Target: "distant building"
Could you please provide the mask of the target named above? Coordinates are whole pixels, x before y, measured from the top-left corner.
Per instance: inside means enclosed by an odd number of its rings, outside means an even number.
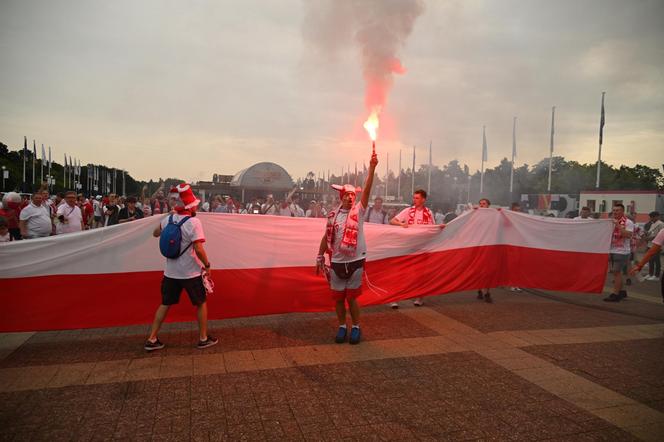
[[[635,190],[631,191],[623,190],[610,191],[604,190],[581,191],[579,207],[588,206],[592,212],[599,213],[601,218],[607,218],[614,204],[621,203],[625,206],[625,210],[627,214],[634,214],[636,222],[647,222],[649,219],[648,214],[653,211],[664,212],[664,195],[661,191],[653,190]]]
[[[227,175],[213,174],[213,181],[200,181],[192,186],[194,190],[202,201],[208,201],[214,195],[228,195],[245,202],[255,197],[264,197],[269,194],[274,195],[275,199],[282,198],[293,189],[294,183],[288,172],[282,167],[277,164],[269,162],[260,162],[240,171],[233,175]]]

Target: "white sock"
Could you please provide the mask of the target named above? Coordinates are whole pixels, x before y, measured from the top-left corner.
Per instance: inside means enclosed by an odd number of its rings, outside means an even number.
[[[339,328],[343,328],[346,329],[347,327],[347,325],[345,324],[341,325],[340,324]]]
[[[353,330],[354,329],[356,328],[358,329],[360,328],[359,324],[355,325],[356,324],[352,325]]]

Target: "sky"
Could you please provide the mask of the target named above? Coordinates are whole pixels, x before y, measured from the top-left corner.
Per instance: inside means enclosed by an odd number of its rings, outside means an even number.
[[[62,162],[64,153],[88,162],[125,169],[138,180],[176,177],[192,181],[211,179],[213,173],[231,175],[257,162],[270,161],[282,165],[295,179],[309,172],[338,174],[349,165],[368,163],[372,147],[361,125],[367,116],[361,48],[354,33],[359,13],[353,0],[314,0],[172,1],[162,0],[1,0],[0,5],[0,104],[0,141],[15,149],[21,147],[24,135],[52,148],[56,161]],[[534,163],[548,157],[552,106],[556,106],[554,154],[587,164],[597,161],[601,92],[606,91],[603,160],[614,165],[644,164],[659,169],[664,161],[664,1],[434,0],[422,2],[422,11],[395,51],[407,72],[395,76],[383,110],[377,144],[380,173],[397,169],[400,149],[405,169],[416,146],[417,164],[426,163],[430,142],[434,164],[443,165],[456,158],[473,171],[481,167],[482,127],[486,126],[489,159],[484,167],[494,167],[512,152],[512,117],[517,116],[517,165]]]

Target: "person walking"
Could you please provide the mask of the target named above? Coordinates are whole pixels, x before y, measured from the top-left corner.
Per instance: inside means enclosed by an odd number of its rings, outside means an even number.
[[[149,335],[144,345],[145,351],[153,351],[161,349],[165,346],[157,336],[171,306],[178,303],[182,290],[186,291],[192,304],[197,308],[197,314],[199,333],[198,349],[204,349],[218,344],[218,339],[208,334],[207,325],[208,310],[207,305],[207,295],[203,277],[211,278],[211,265],[204,248],[205,237],[201,221],[195,217],[197,208],[200,202],[194,195],[190,185],[183,183],[171,189],[169,196],[174,203],[175,213],[163,217],[159,225],[153,232],[153,237],[160,237],[160,247],[165,252],[161,246],[162,241],[167,244],[171,243],[169,238],[161,238],[168,231],[179,228],[181,235],[181,241],[179,247],[175,252],[175,256],[167,257],[164,274],[161,284],[162,301],[156,311]]]

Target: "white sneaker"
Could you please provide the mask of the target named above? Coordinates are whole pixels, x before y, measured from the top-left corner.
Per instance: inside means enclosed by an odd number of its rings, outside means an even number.
[[[652,276],[651,282],[652,281],[659,281],[660,279],[660,278],[656,276]]]
[[[418,307],[423,305],[423,300],[422,302],[421,298],[415,298],[413,301],[413,305]]]
[[[515,292],[520,292],[523,290],[518,287],[510,287],[510,291]]]
[[[396,302],[394,302],[390,304],[390,307],[393,309],[397,309],[399,308],[399,304]]]

